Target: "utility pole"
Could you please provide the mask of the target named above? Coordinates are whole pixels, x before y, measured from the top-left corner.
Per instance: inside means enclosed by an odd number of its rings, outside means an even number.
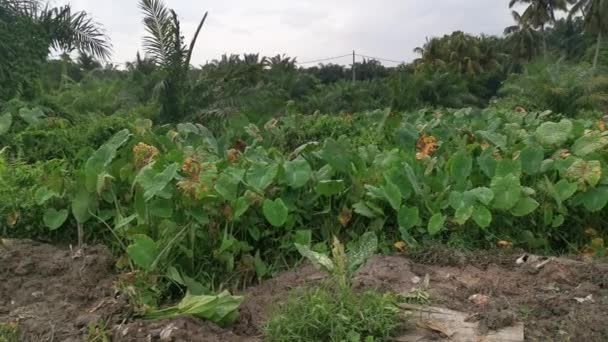
[[[353,85],[356,81],[356,77],[355,62],[355,50],[353,50],[353,56],[352,54],[353,59],[352,66],[352,79]]]

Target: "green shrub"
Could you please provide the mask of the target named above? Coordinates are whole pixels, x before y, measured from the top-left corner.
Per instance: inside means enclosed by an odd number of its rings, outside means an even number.
[[[13,323],[0,323],[0,342],[16,342],[20,341],[20,333],[17,325]]]
[[[382,294],[371,291],[360,293],[354,291],[350,288],[325,284],[318,288],[294,291],[286,301],[278,306],[271,314],[265,328],[266,340],[272,342],[321,341],[389,341],[402,328],[402,321],[397,304],[398,300],[396,296],[391,294]]]

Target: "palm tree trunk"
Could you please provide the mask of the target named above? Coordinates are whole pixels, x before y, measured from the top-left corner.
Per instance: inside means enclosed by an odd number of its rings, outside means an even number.
[[[545,24],[541,25],[542,44],[543,46],[543,56],[545,59],[546,61],[547,55],[547,46],[545,30]]]
[[[599,30],[596,45],[596,49],[593,64],[593,69],[596,69],[597,67],[599,57],[600,49],[602,41],[602,32],[603,31]]]

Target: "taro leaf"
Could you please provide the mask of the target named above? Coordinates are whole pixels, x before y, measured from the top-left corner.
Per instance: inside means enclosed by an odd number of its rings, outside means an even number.
[[[522,173],[522,165],[520,160],[503,159],[503,160],[498,161],[496,165],[495,176],[500,177],[504,177],[508,175],[514,175],[520,177]]]
[[[463,225],[470,219],[472,215],[474,210],[474,206],[462,206],[456,210],[454,219],[459,225]]]
[[[471,173],[472,167],[472,158],[467,154],[463,152],[458,152],[452,156],[449,161],[449,166],[450,174],[452,178],[459,181],[463,181],[467,179]]]
[[[177,176],[177,172],[179,168],[179,163],[173,163],[165,168],[162,172],[158,173],[153,169],[153,164],[146,165],[135,178],[135,183],[141,185],[144,190],[144,198],[146,202],[153,198],[155,195],[160,195],[167,185]]]
[[[564,179],[561,179],[554,187],[558,197],[559,197],[560,201],[565,201],[571,197],[575,194],[578,188],[578,187],[575,183],[571,183]]]
[[[504,177],[493,177],[491,184],[491,189],[495,195],[493,208],[508,210],[514,207],[520,199],[522,190],[519,178],[514,175],[508,175]]]
[[[35,201],[37,205],[42,205],[52,198],[55,197],[59,197],[59,194],[53,190],[51,190],[47,187],[46,186],[42,186],[36,190],[34,197],[35,197]]]
[[[373,255],[377,251],[378,245],[378,240],[376,234],[372,232],[365,232],[359,239],[357,243],[354,248],[347,253],[348,267],[349,271],[353,272],[367,261],[367,259]]]
[[[121,147],[129,138],[131,135],[128,129],[125,129],[117,133],[98,149],[93,154],[87,161],[85,165],[86,187],[89,192],[97,191],[98,176],[103,173],[105,168],[109,165],[116,155],[117,149]]]
[[[579,159],[574,162],[566,171],[566,177],[573,181],[584,181],[592,186],[596,186],[600,180],[602,173],[601,166],[600,162],[596,160],[592,161],[587,161]]]
[[[605,148],[608,144],[608,137],[603,135],[599,132],[595,131],[581,137],[575,141],[571,149],[573,154],[577,156],[583,157]]]
[[[536,210],[539,206],[538,202],[532,198],[528,197],[522,197],[517,203],[511,210],[511,212],[514,216],[519,217],[525,216],[530,214]]]
[[[288,161],[284,163],[285,176],[287,181],[288,185],[293,188],[299,188],[304,186],[310,179],[312,175],[312,170],[310,164],[303,158],[300,157],[292,161]]]
[[[300,244],[301,245],[308,246],[311,244],[312,238],[312,231],[310,230],[296,230],[294,234],[294,243]]]
[[[357,202],[359,203],[355,203],[352,207],[355,213],[368,218],[373,218],[377,217],[376,213],[369,208],[364,202]]]
[[[308,246],[295,243],[294,245],[300,254],[307,259],[318,269],[322,268],[329,272],[330,272],[334,269],[334,265],[331,259],[327,256],[323,254],[316,252],[312,251]]]
[[[351,160],[349,151],[350,149],[350,145],[348,140],[345,136],[341,136],[337,141],[332,138],[327,139],[321,152],[321,157],[336,171],[345,173],[349,171]]]
[[[486,187],[479,187],[468,191],[467,192],[471,194],[480,202],[486,205],[490,204],[490,203],[494,198],[494,194],[492,190]]]
[[[43,220],[46,226],[51,230],[55,230],[59,228],[64,224],[67,219],[68,215],[68,209],[63,209],[58,211],[53,208],[49,208],[44,212]]]
[[[528,175],[533,175],[538,173],[541,169],[542,164],[544,159],[544,150],[539,146],[528,146],[521,151],[520,156],[521,164],[523,172]]]
[[[13,121],[12,116],[10,112],[6,112],[1,115],[0,116],[0,137],[8,132],[11,126]]]
[[[315,151],[320,145],[320,143],[315,141],[311,141],[313,142],[308,142],[300,146],[293,151],[289,156],[294,158],[303,154],[309,153]]]
[[[240,197],[235,201],[234,206],[234,219],[238,219],[240,217],[247,211],[249,207],[249,203],[246,197]]]
[[[72,213],[74,217],[78,223],[84,223],[89,220],[91,216],[90,212],[89,212],[92,200],[90,194],[86,190],[86,189],[81,187],[77,192],[72,200]]]
[[[398,186],[391,182],[387,178],[386,183],[383,187],[383,192],[386,199],[394,210],[398,211],[400,208],[402,199],[401,192]]]
[[[573,128],[573,124],[570,120],[564,119],[558,123],[552,122],[545,122],[538,127],[535,133],[537,139],[543,146],[552,147],[561,145],[567,141],[570,134]]]
[[[398,222],[400,227],[405,229],[409,229],[420,224],[419,210],[418,207],[410,207],[404,206],[399,210],[398,217]]]
[[[493,148],[486,148],[480,155],[477,159],[477,163],[484,174],[488,177],[494,177],[497,163],[493,155]]]
[[[263,205],[263,211],[264,215],[268,221],[275,227],[279,227],[283,226],[286,222],[288,217],[288,209],[282,199],[279,198],[273,201],[269,199],[264,200]]]
[[[155,217],[166,218],[171,218],[173,214],[173,202],[175,201],[168,199],[156,198],[150,201],[149,206],[150,214]]]
[[[27,123],[30,125],[35,126],[39,125],[46,116],[41,109],[36,107],[37,108],[29,109],[24,107],[19,110],[19,114],[22,119]]]
[[[492,215],[490,211],[484,206],[476,206],[474,209],[472,216],[473,219],[478,226],[482,228],[486,228],[491,224],[492,220]]]
[[[247,170],[246,177],[247,183],[257,189],[263,191],[269,186],[271,185],[277,175],[278,171],[278,164],[255,163]]]
[[[419,139],[419,135],[418,131],[415,126],[409,123],[405,123],[402,127],[398,128],[395,132],[395,137],[394,137],[396,145],[402,149],[408,151],[412,150],[415,146],[416,141]]]
[[[344,190],[345,186],[343,180],[322,180],[324,181],[319,181],[316,187],[316,190],[318,194],[326,196],[330,196],[338,194]]]
[[[593,188],[588,190],[587,192],[578,194],[576,197],[578,201],[582,203],[587,210],[593,212],[597,212],[601,210],[605,207],[608,202],[608,187],[600,187],[598,188]]]
[[[443,230],[446,218],[445,216],[440,213],[437,213],[432,216],[429,221],[427,229],[429,234],[432,236],[434,236],[441,232]]]
[[[507,144],[507,137],[504,135],[497,133],[489,131],[478,131],[477,133],[490,142],[496,146],[502,148],[500,149],[505,149]]]
[[[127,253],[133,262],[144,270],[150,272],[153,265],[160,252],[158,246],[151,238],[146,235],[142,234],[138,234],[133,237],[133,243],[127,247]]]
[[[227,174],[222,174],[217,181],[214,187],[217,193],[221,195],[226,201],[235,201],[236,199],[238,188],[238,180],[232,176]]]
[[[565,221],[565,217],[562,215],[557,215],[553,220],[551,224],[553,228],[556,228],[562,226]]]

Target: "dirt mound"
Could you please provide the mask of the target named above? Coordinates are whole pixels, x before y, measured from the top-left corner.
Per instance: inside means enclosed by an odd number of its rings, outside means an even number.
[[[106,248],[99,246],[85,248],[78,253],[48,245],[26,240],[9,240],[6,247],[0,247],[0,322],[5,323],[9,322],[16,323],[23,334],[22,341],[82,341],[83,331],[89,323],[94,323],[105,316],[105,313],[93,311],[99,299],[112,296],[112,285],[114,277],[112,272],[113,260]]]
[[[526,341],[608,341],[608,327],[605,323],[608,306],[608,265],[567,259],[540,259],[532,257],[518,265],[516,261],[520,255],[498,252],[489,254],[481,252],[473,255],[459,254],[436,259],[430,254],[415,260],[398,256],[378,256],[371,259],[357,274],[353,280],[355,289],[375,289],[406,294],[414,290],[428,294],[429,304],[468,314],[467,320],[478,322],[482,330],[490,331],[520,323],[524,323]],[[112,271],[113,260],[104,247],[88,247],[79,256],[67,250],[29,241],[12,241],[8,249],[0,249],[0,323],[17,322],[27,341],[82,341],[88,324],[103,319],[110,324],[106,329],[115,341],[206,341],[247,342],[262,341],[262,328],[270,310],[296,287],[314,285],[326,276],[309,265],[282,273],[243,292],[245,298],[239,320],[231,327],[221,328],[211,323],[191,318],[182,318],[159,321],[139,321],[122,323],[116,319],[123,308],[105,304],[115,302],[113,284],[115,277]],[[427,340],[442,340],[435,332],[429,330]]]

